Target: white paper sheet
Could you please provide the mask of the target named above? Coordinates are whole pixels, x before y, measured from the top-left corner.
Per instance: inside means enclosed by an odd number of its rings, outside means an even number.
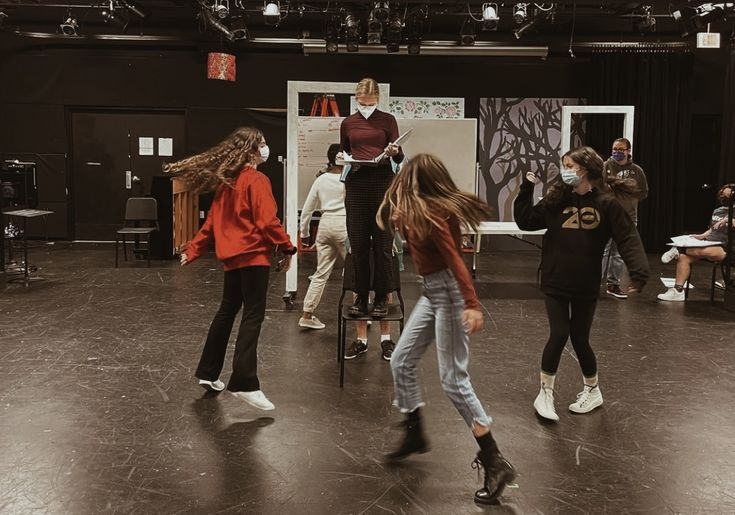
[[[139,155],[154,155],[154,137],[139,137]]]
[[[173,138],[158,138],[158,156],[173,156]]]

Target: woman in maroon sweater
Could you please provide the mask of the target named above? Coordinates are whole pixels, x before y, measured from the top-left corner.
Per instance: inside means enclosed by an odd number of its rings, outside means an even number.
[[[391,359],[395,390],[394,405],[406,414],[406,433],[401,446],[386,457],[391,461],[402,459],[414,453],[427,452],[428,446],[422,430],[420,409],[424,404],[416,377],[416,365],[434,340],[436,345],[442,387],[474,435],[480,448],[473,466],[485,469],[484,487],[475,493],[475,501],[482,504],[492,504],[516,475],[513,467],[500,453],[490,431],[491,421],[473,390],[468,373],[469,355],[469,335],[483,328],[483,313],[470,276],[460,253],[461,224],[474,227],[489,216],[489,209],[478,197],[459,191],[442,163],[433,156],[420,153],[405,165],[387,192],[379,211],[385,218],[376,217],[377,224],[386,228],[389,220],[399,228],[409,243],[412,258],[423,281],[422,295],[412,312]]]
[[[243,311],[234,354],[233,369],[228,388],[234,395],[259,409],[272,410],[274,406],[261,391],[257,371],[257,346],[262,322],[264,318],[271,257],[275,249],[280,250],[286,255],[285,269],[290,266],[290,259],[296,250],[276,215],[277,207],[268,178],[255,168],[267,160],[269,151],[261,130],[245,127],[236,130],[224,141],[201,154],[164,166],[164,171],[176,174],[200,192],[216,189],[216,194],[205,223],[181,255],[181,266],[191,263],[214,241],[217,258],[222,262],[225,273],[222,303],[212,322],[196,373],[200,385],[209,390],[220,391],[226,386],[219,378],[223,366],[229,338],[235,318],[241,307]]]
[[[371,315],[379,319],[387,314],[387,296],[392,280],[392,248],[393,240],[390,234],[376,226],[375,217],[380,203],[394,176],[390,160],[400,163],[403,159],[402,151],[398,146],[391,144],[399,138],[397,122],[393,116],[377,109],[379,98],[379,86],[375,80],[367,78],[359,82],[356,89],[357,112],[345,118],[340,127],[341,151],[358,160],[371,160],[385,151],[387,157],[375,165],[353,165],[345,181],[345,199],[347,231],[353,260],[357,291],[357,297],[349,312],[354,316],[364,316],[368,314],[368,300],[370,289],[370,254],[372,250],[374,262],[374,273],[373,288],[376,292]],[[367,344],[357,340],[346,352],[348,360],[367,351]],[[387,349],[389,358],[393,349]]]

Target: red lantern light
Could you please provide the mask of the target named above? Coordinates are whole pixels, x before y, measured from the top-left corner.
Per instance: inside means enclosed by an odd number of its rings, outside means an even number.
[[[209,79],[222,80],[234,82],[236,79],[236,57],[230,54],[213,52],[208,54],[207,78]]]

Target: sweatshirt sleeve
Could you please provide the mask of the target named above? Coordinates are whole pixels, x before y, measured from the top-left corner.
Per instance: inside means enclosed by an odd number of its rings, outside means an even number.
[[[269,179],[264,175],[262,175],[252,183],[250,187],[250,207],[253,217],[254,224],[261,232],[266,240],[275,246],[281,246],[287,251],[293,250],[289,235],[285,231],[280,221],[277,217],[277,205],[272,193],[271,185]]]
[[[318,186],[319,178],[313,183],[303,207],[301,212],[300,227],[300,236],[303,238],[308,238],[310,233],[310,224],[313,213],[315,210],[319,200],[318,190]]]
[[[641,195],[639,199],[641,201],[647,198],[649,191],[646,175],[643,170],[639,167],[639,187],[641,191]]]
[[[616,198],[611,198],[607,208],[607,213],[612,233],[612,237],[626,265],[634,287],[641,291],[649,276],[649,266],[647,257],[637,229],[630,216]]]
[[[524,179],[521,185],[519,193],[514,202],[514,218],[516,223],[521,230],[533,231],[547,228],[546,215],[543,200],[537,204],[533,206],[533,193],[535,185],[531,182]]]
[[[455,242],[449,227],[448,219],[435,219],[431,236],[441,256],[443,256],[448,267],[454,276],[457,282],[465,302],[465,309],[481,310],[481,305],[477,296],[471,276],[462,258],[460,251]]]

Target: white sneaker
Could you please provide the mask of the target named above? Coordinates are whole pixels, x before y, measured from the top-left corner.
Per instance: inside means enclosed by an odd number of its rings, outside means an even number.
[[[542,386],[539,393],[534,402],[534,407],[538,415],[546,419],[558,422],[559,418],[555,410],[554,403],[553,389]]]
[[[681,302],[685,301],[685,293],[683,290],[680,292],[675,289],[677,288],[669,288],[665,293],[659,294],[656,297],[660,300],[666,301]]]
[[[225,389],[225,385],[221,380],[209,381],[200,379],[198,384],[208,391],[213,391],[220,392]]]
[[[269,401],[261,390],[254,391],[246,392],[242,391],[232,392],[234,396],[243,400],[252,406],[265,411],[275,410],[275,406]]]
[[[674,260],[678,259],[680,253],[679,252],[677,247],[672,247],[672,248],[661,256],[661,262],[666,264],[669,263]]]
[[[325,324],[316,317],[313,316],[309,319],[302,317],[299,320],[298,325],[303,328],[313,329],[320,330],[325,328]]]
[[[592,387],[585,385],[583,391],[577,395],[577,401],[569,405],[569,410],[572,412],[581,414],[590,412],[603,404],[603,400],[599,386]]]

